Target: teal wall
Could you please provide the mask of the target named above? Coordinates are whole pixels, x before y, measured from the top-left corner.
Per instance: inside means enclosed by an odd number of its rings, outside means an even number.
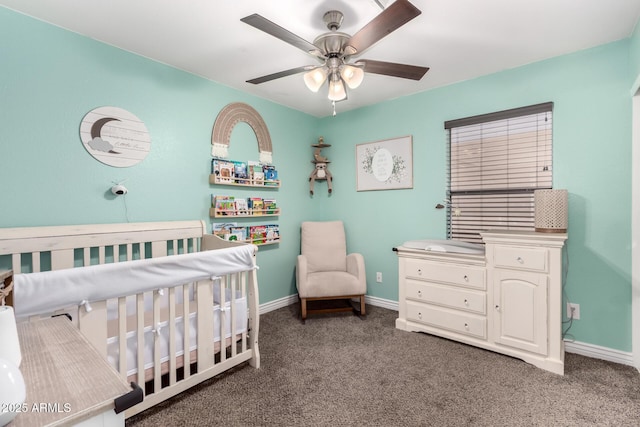
[[[397,301],[397,260],[392,248],[411,238],[445,237],[445,211],[433,209],[446,196],[444,121],[548,101],[554,102],[554,186],[570,191],[569,268],[565,292],[570,300],[581,305],[581,321],[575,321],[569,334],[578,341],[631,352],[631,87],[640,70],[639,35],[630,39],[406,97],[322,119],[318,119],[122,51],[0,8],[0,151],[3,197],[0,214],[1,227],[126,221],[124,204],[107,193],[112,181],[128,179],[127,209],[130,221],[207,219],[211,192],[252,196],[256,191],[218,190],[208,184],[211,129],[217,114],[228,102],[248,102],[263,116],[273,139],[274,160],[284,182],[275,195],[284,212],[279,218],[283,239],[282,244],[259,249],[261,304],[294,294],[295,257],[299,250],[299,223],[308,219],[345,220],[349,249],[365,254],[370,296]],[[142,163],[130,168],[111,168],[89,157],[80,141],[77,128],[86,111],[105,104],[130,110],[145,122],[152,138],[151,153]],[[357,192],[355,186],[355,145],[405,135],[413,136],[414,186],[408,190]],[[322,151],[330,159],[335,192],[328,196],[325,182],[316,183],[316,196],[309,197],[307,177],[311,170],[311,146],[321,134],[332,147]],[[257,158],[257,144],[250,128],[239,126],[233,133],[230,158]],[[375,271],[383,272],[383,283],[375,283]]]
[[[572,54],[376,105],[322,120],[321,128],[327,141],[334,144],[331,150],[336,191],[334,195],[314,202],[324,204],[326,216],[344,219],[351,235],[351,247],[363,253],[370,266],[368,270],[369,295],[397,300],[397,261],[390,248],[410,239],[445,237],[445,211],[433,209],[445,197],[446,181],[445,147],[446,135],[443,124],[448,120],[550,101],[554,102],[554,187],[568,189],[570,193],[569,240],[568,247],[569,269],[565,291],[570,300],[581,305],[581,320],[574,322],[570,333],[576,340],[627,351],[631,350],[631,103],[627,40]],[[354,147],[359,143],[407,135],[413,135],[414,171],[414,189],[377,192],[355,192]],[[382,284],[375,283],[375,271],[381,271],[386,279]]]
[[[211,194],[215,192],[240,196],[274,196],[283,209],[278,219],[283,239],[281,244],[263,247],[259,250],[261,294],[262,304],[295,293],[293,260],[299,252],[299,219],[314,216],[313,206],[304,202],[306,183],[295,178],[308,175],[309,144],[317,138],[317,119],[312,117],[126,52],[7,10],[0,7],[0,180],[1,186],[0,227],[127,222],[149,221],[200,219],[210,222],[208,215]],[[211,132],[217,113],[230,102],[246,102],[258,111],[267,124],[273,144],[273,160],[284,180],[279,191],[258,191],[210,186],[208,182],[211,158]],[[85,151],[79,136],[80,121],[88,111],[101,106],[113,106],[126,109],[144,121],[152,139],[150,154],[139,164],[128,168],[114,168],[98,162]],[[257,140],[246,124],[233,129],[229,155],[238,159],[259,159]],[[129,193],[125,201],[110,194],[111,182],[125,180]]]

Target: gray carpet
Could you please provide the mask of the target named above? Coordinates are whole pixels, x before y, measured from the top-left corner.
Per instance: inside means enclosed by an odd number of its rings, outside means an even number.
[[[425,334],[404,332],[394,328],[397,312],[371,306],[364,321],[348,313],[310,317],[303,326],[298,319],[298,307],[293,305],[262,315],[260,329],[261,369],[257,370],[246,364],[205,382],[172,399],[127,420],[127,426],[156,426],[160,425],[207,426],[219,424],[230,426],[535,426],[640,426],[640,373],[632,367],[566,353],[565,376],[559,376],[536,368],[519,360]]]

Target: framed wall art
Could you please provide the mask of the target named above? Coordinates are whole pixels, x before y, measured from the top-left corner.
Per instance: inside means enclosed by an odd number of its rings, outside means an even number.
[[[412,135],[356,145],[357,191],[384,190],[413,188],[412,141]]]

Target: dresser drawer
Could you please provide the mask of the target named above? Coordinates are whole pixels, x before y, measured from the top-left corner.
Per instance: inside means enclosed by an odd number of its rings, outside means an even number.
[[[485,293],[451,286],[432,284],[409,279],[406,280],[406,298],[421,302],[439,305],[451,308],[470,311],[480,314],[486,314],[486,297]]]
[[[494,262],[495,266],[500,267],[523,269],[543,272],[547,272],[547,264],[548,250],[541,248],[537,248],[509,247],[496,245],[494,249]]]
[[[421,260],[411,259],[407,259],[406,264],[405,273],[406,277],[433,282],[449,283],[471,288],[480,289],[484,290],[486,288],[485,283],[485,269],[459,265],[438,264]]]
[[[477,315],[426,305],[411,301],[407,301],[407,320],[413,321],[439,328],[483,339],[487,338],[486,323],[486,318]]]

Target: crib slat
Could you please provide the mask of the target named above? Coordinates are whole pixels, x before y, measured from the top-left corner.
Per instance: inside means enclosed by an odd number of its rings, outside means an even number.
[[[258,310],[259,304],[259,293],[257,285],[257,271],[254,269],[248,273],[249,277],[249,283],[248,298],[247,298],[249,310],[249,326],[250,330],[249,337],[250,344],[253,354],[252,358],[249,361],[250,366],[256,368],[260,368],[260,357],[258,344],[259,330],[259,314]]]
[[[106,301],[101,301],[91,302],[91,308],[89,312],[87,306],[78,308],[78,325],[80,330],[83,334],[99,352],[103,357],[107,357],[107,316]]]
[[[98,249],[98,263],[100,264],[104,264],[106,259],[105,248],[104,246],[99,246]]]
[[[175,297],[176,287],[169,288],[169,303],[169,320],[168,318],[169,325],[169,385],[175,384],[176,380],[176,370],[177,366],[176,361],[176,331],[175,326],[176,310],[175,303],[176,299]],[[188,323],[188,312],[183,313],[183,322]],[[186,364],[188,354],[185,348],[184,361]]]
[[[145,381],[145,365],[144,354],[145,350],[144,327],[144,293],[140,293],[136,295],[136,332],[137,342],[136,350],[137,382],[142,385]]]
[[[126,380],[127,378],[127,372],[129,368],[127,365],[127,316],[126,297],[118,297],[118,333],[119,355],[119,371],[122,378]]]
[[[160,317],[160,295],[158,290],[153,290],[153,316],[154,346],[153,356],[154,370],[154,392],[158,392],[161,388],[161,341],[159,336],[160,332],[159,324],[161,320]]]
[[[190,323],[187,321],[183,321],[183,337],[184,359],[183,365],[184,367],[184,378],[185,380],[190,377],[191,374],[190,363],[191,365],[190,352],[191,345],[190,340]],[[188,286],[183,286],[183,313],[190,313],[189,302],[189,287],[193,287],[193,284],[189,284]],[[185,315],[185,319],[189,316]]]
[[[66,249],[64,250],[59,250],[51,251],[51,270],[56,270],[74,267],[74,249]]]
[[[232,282],[230,288],[229,303],[230,301],[230,319],[231,327],[230,325],[231,339],[231,357],[235,357],[237,353],[236,336],[237,327],[236,314],[236,288],[237,290],[241,272],[233,274]]]
[[[89,266],[90,264],[90,247],[87,247],[83,248],[83,266]]]
[[[209,279],[196,282],[197,308],[197,346],[198,350],[197,365],[197,371],[202,372],[206,369],[214,365],[214,345],[209,332],[213,323],[213,312],[212,308],[213,294],[213,281]]]
[[[156,258],[157,257],[166,256],[167,254],[167,241],[153,241],[155,242],[151,242],[151,245],[152,257]]]
[[[17,274],[21,272],[21,254],[19,253],[15,253],[11,255],[12,270],[14,274]]]
[[[219,332],[221,349],[220,354],[220,363],[224,362],[226,359],[226,325],[228,321],[228,314],[226,310],[226,292],[227,286],[231,285],[230,275],[227,275],[220,280],[220,313]]]
[[[244,326],[242,334],[241,347],[241,352],[245,352],[247,349],[247,331],[249,327],[248,322],[249,313],[247,311],[247,315],[241,320],[244,322]],[[239,290],[241,298],[244,298],[247,302],[246,295],[246,289],[247,273],[241,273],[241,277],[240,290]]]
[[[32,271],[35,272],[40,272],[41,270],[41,266],[40,262],[41,252],[33,252],[32,255]]]

